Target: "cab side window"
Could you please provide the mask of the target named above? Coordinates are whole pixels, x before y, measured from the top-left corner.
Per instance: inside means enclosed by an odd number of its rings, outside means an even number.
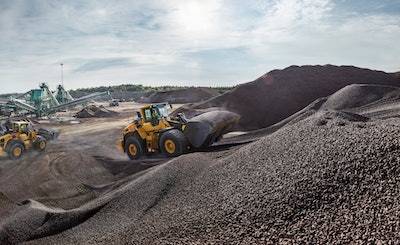
[[[145,109],[144,113],[145,111],[145,120],[146,122],[150,122],[152,117],[150,109]]]
[[[21,125],[21,133],[26,134],[28,134],[28,125]]]
[[[150,122],[153,126],[157,126],[159,123],[160,115],[157,108],[149,108],[144,110],[145,116],[145,120],[146,122]]]

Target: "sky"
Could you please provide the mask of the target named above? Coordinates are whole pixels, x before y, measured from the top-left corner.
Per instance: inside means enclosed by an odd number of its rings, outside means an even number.
[[[72,89],[125,84],[140,84],[148,86],[232,86],[252,81],[273,69],[283,69],[292,65],[349,65],[388,72],[400,71],[400,0],[198,0],[71,0],[0,0],[0,94],[18,92],[25,92],[38,87],[40,83],[46,82],[53,91],[60,83],[68,90]]]

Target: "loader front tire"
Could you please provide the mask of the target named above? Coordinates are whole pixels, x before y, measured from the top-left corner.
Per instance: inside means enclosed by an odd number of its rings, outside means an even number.
[[[182,154],[186,151],[188,145],[187,140],[182,131],[175,129],[166,132],[161,136],[160,141],[160,147],[163,154],[168,157],[174,157],[178,156]]]
[[[47,142],[45,138],[40,136],[39,136],[35,142],[35,146],[37,151],[42,152],[45,150],[47,146]]]
[[[143,147],[140,141],[135,137],[129,137],[126,141],[125,146],[125,150],[128,156],[131,160],[135,160],[141,158],[143,155]]]

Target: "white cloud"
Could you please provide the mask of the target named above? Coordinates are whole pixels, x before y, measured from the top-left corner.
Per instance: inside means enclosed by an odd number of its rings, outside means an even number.
[[[320,64],[353,65],[389,71],[400,70],[395,57],[399,50],[396,40],[400,39],[400,17],[391,15],[370,13],[362,15],[341,15],[340,11],[335,11],[335,5],[331,2],[323,0],[317,1],[281,0],[262,18],[262,25],[253,31],[254,42],[250,47],[253,57],[266,57],[259,62],[272,66],[276,65],[282,68],[294,64],[300,65],[307,64]]]
[[[377,4],[372,1],[363,1],[364,8],[352,7],[353,3],[328,0],[253,0],[249,1],[231,0],[117,1],[64,1],[58,0],[34,1],[2,0],[0,7],[0,84],[13,83],[12,87],[3,88],[4,92],[25,91],[44,81],[55,83],[60,80],[60,63],[64,63],[64,77],[69,89],[94,85],[126,82],[151,83],[155,85],[168,82],[195,85],[201,80],[213,85],[218,81],[225,85],[249,81],[272,69],[281,68],[294,64],[347,64],[389,71],[400,70],[396,54],[400,51],[396,41],[400,39],[400,15],[394,11],[397,5]]]

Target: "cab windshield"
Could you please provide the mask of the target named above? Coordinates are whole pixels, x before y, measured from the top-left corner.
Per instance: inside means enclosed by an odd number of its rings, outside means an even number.
[[[156,106],[158,110],[161,117],[166,118],[168,117],[168,113],[165,105],[158,105]]]

